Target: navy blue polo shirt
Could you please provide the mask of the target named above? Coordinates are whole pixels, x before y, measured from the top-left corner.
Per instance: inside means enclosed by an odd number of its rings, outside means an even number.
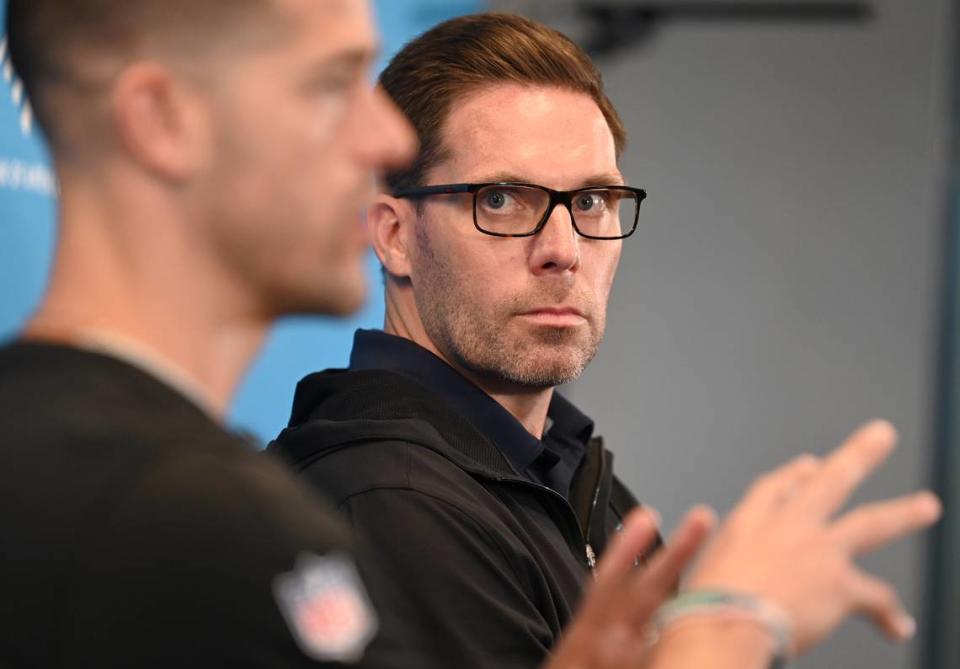
[[[548,412],[547,428],[542,439],[535,437],[504,407],[440,358],[412,341],[377,330],[357,330],[350,359],[350,370],[386,370],[404,375],[441,396],[502,452],[518,474],[568,497],[572,479],[583,458],[594,428],[593,421],[555,391]]]

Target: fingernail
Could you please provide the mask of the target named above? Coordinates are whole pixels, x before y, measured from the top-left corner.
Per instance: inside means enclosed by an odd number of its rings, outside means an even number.
[[[936,495],[928,491],[923,491],[917,494],[917,503],[923,515],[935,519],[940,516],[942,507],[940,500]]]
[[[895,622],[896,631],[898,636],[901,641],[905,641],[913,638],[916,631],[916,622],[914,618],[905,612],[902,612],[897,615]]]
[[[874,419],[867,424],[868,430],[873,433],[874,438],[886,441],[895,441],[898,435],[895,427],[888,421],[884,419]]]
[[[703,516],[711,524],[715,524],[717,520],[717,512],[711,507],[704,504],[698,504],[692,508],[691,513],[697,513]]]
[[[645,511],[651,518],[655,525],[655,526],[660,527],[662,518],[659,512],[655,509],[649,506],[644,506]]]

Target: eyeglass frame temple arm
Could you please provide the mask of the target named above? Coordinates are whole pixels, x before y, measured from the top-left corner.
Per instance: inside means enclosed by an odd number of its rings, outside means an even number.
[[[394,192],[392,197],[401,198],[412,198],[443,194],[454,194],[471,193],[478,189],[476,184],[458,184],[434,186],[427,186],[412,188],[401,189]]]

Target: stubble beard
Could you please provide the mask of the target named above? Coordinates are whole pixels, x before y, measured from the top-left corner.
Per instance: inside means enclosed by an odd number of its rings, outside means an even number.
[[[415,293],[416,305],[425,330],[433,343],[450,361],[476,378],[501,386],[543,389],[557,386],[577,379],[596,354],[603,336],[604,320],[602,309],[595,310],[594,319],[577,328],[566,328],[537,326],[532,330],[525,327],[518,332],[513,316],[523,311],[522,298],[517,297],[508,304],[494,305],[492,312],[484,310],[483,301],[474,296],[483,286],[471,286],[460,280],[451,264],[435,252],[425,234],[421,235],[419,228],[417,234],[423,261]],[[550,303],[547,298],[538,304]]]

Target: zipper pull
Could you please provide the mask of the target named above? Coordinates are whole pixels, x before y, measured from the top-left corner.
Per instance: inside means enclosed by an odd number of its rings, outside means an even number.
[[[587,562],[588,567],[592,570],[595,568],[597,562],[595,553],[591,545],[588,542],[585,549]]]

